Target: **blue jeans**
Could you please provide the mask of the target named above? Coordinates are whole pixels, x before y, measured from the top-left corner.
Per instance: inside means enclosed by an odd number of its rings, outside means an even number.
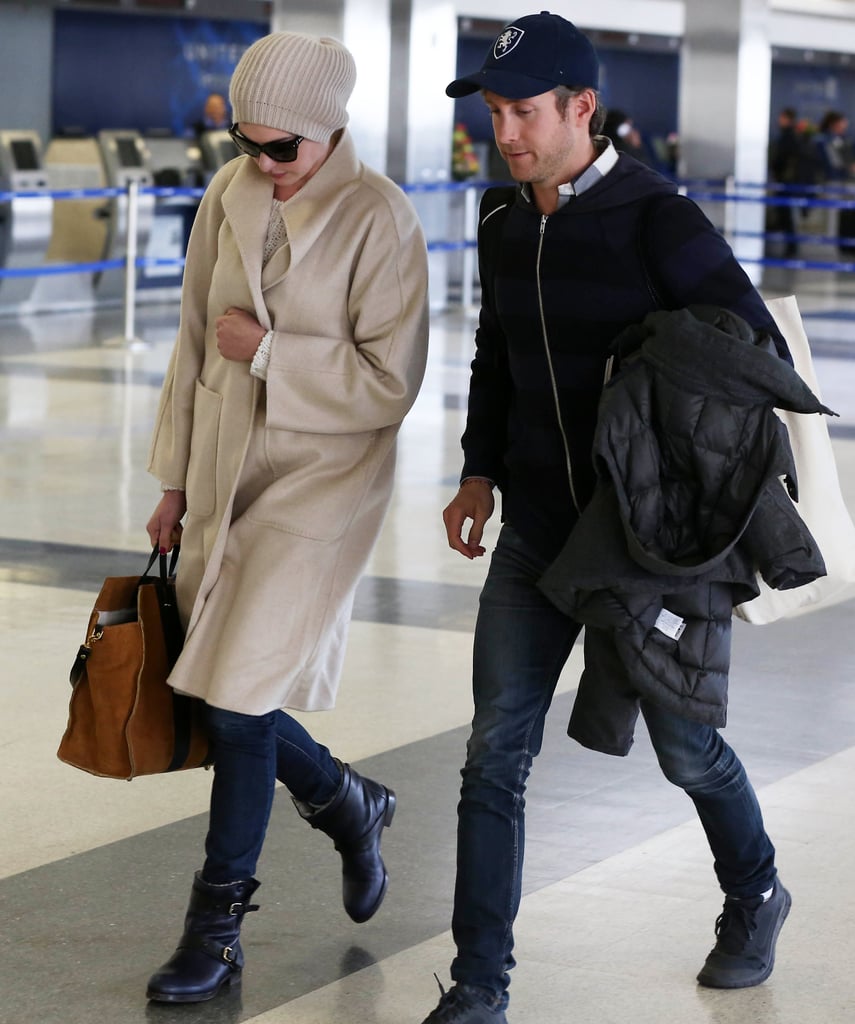
[[[317,743],[295,719],[280,710],[260,716],[252,716],[206,706],[206,719],[214,764],[209,826],[205,847],[207,856],[201,874],[210,883],[221,884],[250,878],[254,875],[266,833],[277,779],[300,801],[318,806],[328,803],[335,795],[341,782],[341,771],[327,748]]]
[[[475,710],[465,763],[458,814],[457,874],[452,927],[457,950],[451,972],[454,981],[479,986],[505,1006],[513,955],[513,923],[519,908],[524,846],[524,793],[532,762],[541,749],[545,719],[560,672],[582,627],[556,609],[535,586],[547,563],[507,525],[501,531],[482,593],[474,640],[473,686]],[[770,887],[775,876],[774,849],[764,830],[760,808],[740,761],[714,728],[673,715],[647,702],[640,704],[663,774],[692,798],[712,849],[719,884],[730,896],[758,895]]]

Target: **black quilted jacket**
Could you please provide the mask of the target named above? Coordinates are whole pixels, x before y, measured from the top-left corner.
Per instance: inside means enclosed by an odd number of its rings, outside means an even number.
[[[569,729],[571,736],[596,749],[624,755],[630,747],[640,697],[651,699],[680,715],[719,727],[726,721],[732,607],[757,595],[756,572],[778,590],[798,586],[826,574],[821,554],[792,501],[797,499],[795,472],[786,429],[773,411],[775,407],[803,413],[828,413],[789,364],[761,344],[755,332],[739,317],[719,308],[693,307],[684,310],[654,313],[619,337],[618,348],[631,351],[602,394],[593,450],[597,474],[595,490],[560,555],[541,580],[541,588],[562,611],[585,624],[585,667]]]

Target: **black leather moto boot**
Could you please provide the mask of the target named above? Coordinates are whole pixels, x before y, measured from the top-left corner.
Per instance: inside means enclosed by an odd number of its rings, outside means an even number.
[[[212,884],[203,880],[200,872],[196,872],[189,905],[185,919],[183,935],[174,954],[149,980],[146,998],[157,1001],[180,1003],[201,1002],[215,997],[222,987],[239,983],[244,962],[239,936],[244,913],[258,910],[258,906],[249,904],[249,899],[260,884],[254,878],[225,884]]]
[[[343,899],[346,912],[354,921],[361,923],[370,919],[382,903],[388,884],[388,876],[380,853],[381,831],[391,823],[395,810],[396,798],[394,792],[374,781],[362,777],[348,765],[341,763],[342,783],[335,797],[326,805],[318,809],[297,800],[293,800],[300,814],[314,828],[321,830],[331,838],[342,858],[343,876]]]

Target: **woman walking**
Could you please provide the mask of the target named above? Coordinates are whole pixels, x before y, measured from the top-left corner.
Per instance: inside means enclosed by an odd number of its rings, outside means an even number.
[[[152,543],[165,551],[181,540],[178,599],[186,631],[186,644],[170,678],[171,686],[204,701],[214,769],[204,864],[194,879],[183,935],[173,956],[149,981],[147,996],[162,1002],[198,1002],[239,981],[244,961],[238,934],[259,883],[254,877],[278,778],[307,822],[332,838],[342,858],[344,907],[356,922],[368,920],[381,904],[388,883],[379,841],[395,810],[394,792],[337,760],[282,708],[319,711],[334,705],[355,588],[378,534],[392,489],[396,434],[421,385],[427,348],[427,265],[424,239],[412,206],[397,185],[360,163],[348,131],[346,105],[355,81],[353,56],[336,40],[284,32],[260,38],[242,57],[231,79],[232,139],[243,154],[216,173],[201,202],[188,247],[178,336],[165,381],[152,442],[149,470],[161,481],[163,496],[147,526]]]

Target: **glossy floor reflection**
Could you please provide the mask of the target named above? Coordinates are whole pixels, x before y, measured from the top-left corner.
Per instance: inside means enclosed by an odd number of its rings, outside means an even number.
[[[419,1024],[439,996],[433,972],[448,983],[456,795],[468,723],[471,631],[486,563],[466,561],[447,549],[440,512],[455,488],[474,322],[472,311],[435,312],[427,383],[402,432],[397,489],[380,542],[359,590],[340,703],[335,712],[305,717],[318,739],[397,790],[400,810],[383,844],[392,879],[386,903],[372,922],[355,926],[340,907],[338,858],[322,834],[309,830],[280,791],[259,874],[261,912],[248,918],[243,935],[248,964],[241,991],[194,1008],[146,1005],[144,980],[174,947],[204,834],[209,775],[201,771],[122,783],[93,778],[59,763],[54,756],[68,708],[68,669],[102,576],[134,571],[146,561],[145,523],[159,491],[143,470],[155,406],[175,327],[177,308],[140,306],[137,347],[122,344],[120,310],[0,320],[0,610],[6,653],[0,699],[0,898],[7,942],[0,964],[0,1024],[134,1024],[139,1021],[276,1024]],[[686,797],[663,781],[643,731],[626,760],[593,754],[569,742],[564,732],[582,659],[576,651],[564,673],[529,789],[526,878],[508,1020],[521,1024],[844,1024],[855,1018],[849,966],[855,950],[850,928],[855,821],[850,792],[855,760],[852,605],[781,624],[735,628],[729,736],[755,781],[794,907],[781,936],[776,973],[758,989],[727,993],[701,990],[693,980],[710,946],[721,903],[705,844]],[[849,279],[788,274],[768,278],[768,295],[797,290],[807,319],[824,400],[841,414],[831,430],[847,500],[855,508],[855,291]]]

